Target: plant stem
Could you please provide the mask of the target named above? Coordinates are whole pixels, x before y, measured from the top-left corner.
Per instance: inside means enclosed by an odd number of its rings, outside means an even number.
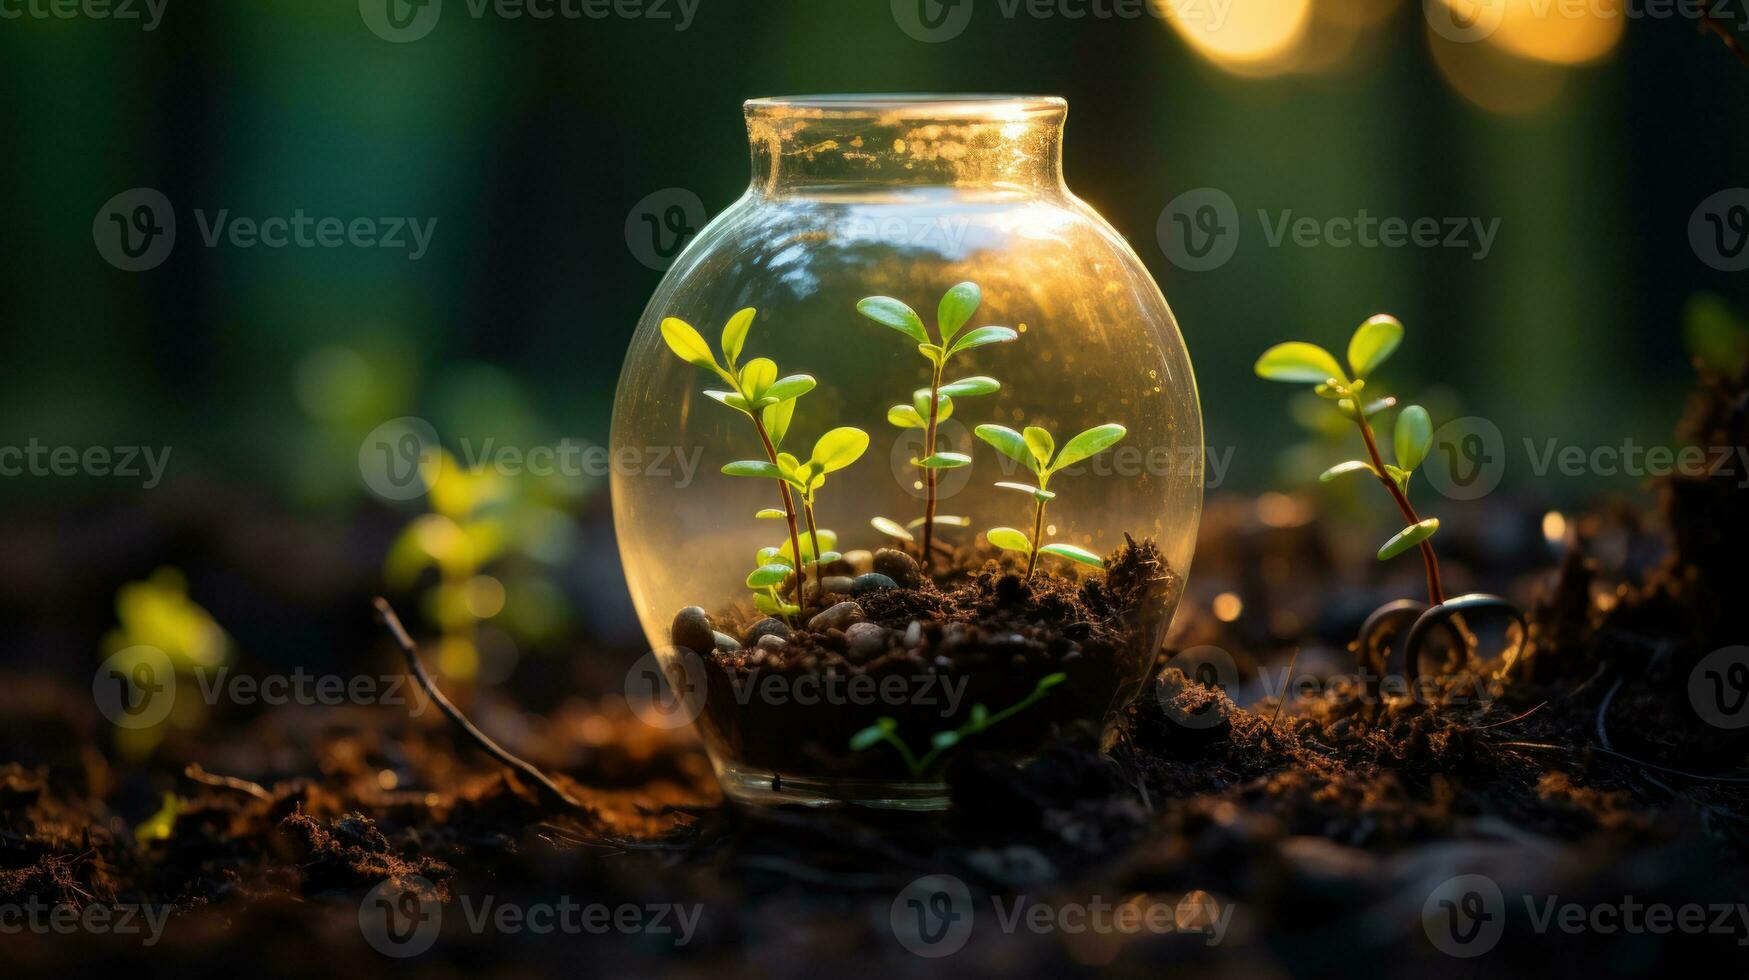
[[[779,484],[791,541],[796,573],[795,595],[797,607],[802,605],[802,590],[803,568],[795,506],[788,484],[779,479]],[[777,453],[758,412],[753,412],[751,416],[768,458],[774,466],[777,462]]]
[[[1409,526],[1419,524],[1421,520],[1411,503],[1396,482],[1389,477],[1377,445],[1373,431],[1356,396],[1355,400],[1356,418],[1377,477],[1392,496]],[[1419,547],[1424,566],[1430,607],[1445,603],[1445,597],[1436,555],[1429,541],[1423,540]]]
[[[822,607],[824,604],[823,577],[821,551],[816,526],[812,502],[809,498],[804,497],[803,504],[804,513],[811,541],[813,551],[816,576],[816,588]]]
[[[1029,554],[1025,579],[1029,582],[1033,575],[1039,546],[1042,544],[1042,537],[1044,525],[1045,501],[1035,498],[1035,517],[1032,540],[1032,548]]]
[[[932,550],[931,545],[936,505],[937,469],[925,466],[926,493],[922,545],[922,568],[926,574],[932,562]],[[930,391],[930,411],[927,425],[924,458],[932,457],[936,451],[936,433],[938,421],[938,411],[939,389],[942,376],[942,362],[933,361],[932,376]]]

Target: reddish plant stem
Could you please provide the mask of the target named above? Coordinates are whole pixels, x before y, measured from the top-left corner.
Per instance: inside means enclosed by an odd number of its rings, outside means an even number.
[[[816,588],[821,605],[824,606],[823,576],[822,568],[823,564],[812,504],[805,498],[803,508],[810,537],[813,551],[816,574]]]
[[[1398,485],[1388,476],[1371,427],[1358,407],[1359,402],[1357,397],[1357,421],[1377,477],[1392,496],[1409,525],[1419,524],[1421,520],[1411,503]],[[1445,598],[1436,555],[1429,541],[1423,540],[1419,547],[1425,570],[1430,607],[1444,603]]]
[[[789,486],[785,481],[778,481],[787,520],[796,572],[795,595],[797,607],[802,606],[802,588],[803,572],[802,553],[800,549],[796,512]],[[751,415],[770,463],[777,465],[777,454],[774,445],[769,437],[758,412]]]
[[[927,575],[932,563],[932,536],[936,508],[937,472],[935,468],[925,466],[926,500],[921,551],[923,570]],[[927,425],[924,458],[928,459],[936,453],[936,433],[938,421],[938,411],[939,389],[942,373],[941,365],[938,361],[933,368],[930,392],[930,412]]]

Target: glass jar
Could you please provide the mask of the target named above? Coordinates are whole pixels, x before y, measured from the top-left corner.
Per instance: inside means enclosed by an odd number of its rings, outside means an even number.
[[[1195,378],[1173,314],[1134,251],[1063,183],[1060,154],[1067,104],[1057,97],[955,96],[824,96],[751,100],[745,107],[754,170],[749,191],[696,236],[659,285],[633,337],[618,387],[612,433],[614,511],[622,560],[640,619],[677,699],[666,715],[696,718],[726,793],[743,802],[856,803],[925,809],[946,805],[946,772],[965,751],[1023,759],[1055,733],[1108,726],[1144,686],[1189,567],[1201,509],[1203,441]],[[791,570],[798,549],[805,560],[800,591]],[[641,466],[641,461],[676,458],[688,466]]]

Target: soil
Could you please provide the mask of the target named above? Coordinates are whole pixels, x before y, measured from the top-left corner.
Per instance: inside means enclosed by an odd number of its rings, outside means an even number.
[[[1041,701],[966,741],[983,751],[1014,756],[1032,753],[1052,736],[1080,726],[1097,735],[1136,694],[1151,663],[1163,613],[1176,605],[1181,582],[1150,541],[1126,543],[1108,558],[1103,572],[1080,576],[1040,568],[1029,583],[1014,565],[988,552],[964,554],[955,570],[943,576],[946,591],[927,580],[918,588],[884,588],[856,596],[828,593],[824,605],[855,601],[867,635],[847,636],[845,629],[795,629],[781,649],[714,650],[703,658],[707,681],[702,716],[704,734],[724,756],[748,767],[824,780],[938,778],[938,773],[912,774],[893,747],[883,744],[858,753],[848,749],[852,736],[886,716],[918,758],[926,755],[932,735],[961,727],[979,704],[994,713],[1024,700],[1047,675],[1062,674],[1066,679]],[[797,618],[804,624],[817,607]]]
[[[1337,560],[1314,522],[1233,498],[1212,501],[1181,611],[1158,665],[1185,648],[1216,643],[1233,652],[1247,685],[1241,704],[1166,669],[1164,697],[1143,696],[1122,713],[1113,745],[1080,728],[1063,728],[1022,767],[969,745],[945,771],[954,808],[937,816],[725,806],[694,737],[641,724],[618,695],[559,699],[535,715],[486,690],[459,699],[477,722],[589,803],[592,813],[555,813],[435,717],[373,707],[284,709],[213,718],[131,763],[92,705],[85,669],[0,676],[0,835],[0,909],[48,902],[80,912],[131,901],[170,909],[162,938],[0,929],[0,958],[10,976],[131,971],[327,976],[403,970],[425,976],[572,976],[1067,975],[1398,976],[1641,975],[1663,968],[1742,970],[1749,927],[1739,911],[1749,870],[1749,749],[1742,730],[1706,722],[1688,683],[1711,652],[1749,641],[1743,605],[1749,498],[1736,475],[1663,480],[1656,515],[1613,504],[1566,516],[1567,535],[1551,568],[1539,501],[1486,501],[1473,523],[1454,507],[1443,543],[1453,590],[1479,585],[1520,598],[1529,610],[1529,638],[1492,701],[1452,708],[1439,698],[1368,705],[1343,686],[1276,704],[1254,680],[1301,648],[1296,675],[1352,670],[1354,652],[1340,650],[1374,604],[1413,593],[1417,573]],[[482,900],[525,906],[561,899],[620,908],[675,902],[699,912],[690,935],[624,930],[558,936],[469,922]],[[906,887],[926,874],[959,878],[977,909],[966,945],[938,959],[913,956],[896,937]],[[445,905],[434,947],[404,960],[376,951],[362,935],[360,908],[382,882],[430,888]],[[1133,904],[1146,898],[1173,903],[1175,930],[1109,933],[1057,927],[1004,929],[989,902]],[[1449,956],[1434,945],[1442,886],[1477,874],[1500,887],[1499,932],[1477,959]],[[1749,446],[1746,379],[1707,378],[1691,403],[1678,437],[1698,446]],[[1699,909],[1706,928],[1644,927],[1646,908]],[[168,791],[184,802],[162,838],[135,836]],[[1208,612],[1216,591],[1242,594],[1247,612],[1230,622]],[[995,574],[969,607],[999,610],[1003,577]],[[882,624],[908,627],[910,609],[871,604]],[[1580,908],[1579,928],[1544,912]],[[1641,908],[1640,928],[1623,923],[1623,906]],[[1452,676],[1448,691],[1475,690],[1470,678]],[[186,772],[191,763],[236,782]]]

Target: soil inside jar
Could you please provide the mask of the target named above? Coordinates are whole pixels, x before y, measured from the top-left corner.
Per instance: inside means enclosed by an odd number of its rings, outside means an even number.
[[[858,753],[850,750],[852,736],[886,716],[896,721],[896,732],[921,759],[936,734],[963,726],[977,704],[993,714],[1026,699],[1049,674],[1066,675],[1040,701],[965,741],[983,751],[1024,756],[1067,728],[1102,726],[1133,698],[1142,684],[1160,628],[1182,584],[1151,541],[1129,542],[1108,558],[1104,570],[1082,576],[1041,565],[1027,582],[1008,559],[968,549],[958,553],[945,571],[915,588],[884,588],[854,596],[830,591],[802,616],[781,649],[714,650],[703,658],[707,681],[701,728],[721,754],[747,766],[824,779],[939,779],[939,770],[913,775],[892,745],[882,743]],[[852,601],[862,610],[856,621],[874,625],[807,628],[819,608]],[[744,637],[753,617],[724,618]]]

